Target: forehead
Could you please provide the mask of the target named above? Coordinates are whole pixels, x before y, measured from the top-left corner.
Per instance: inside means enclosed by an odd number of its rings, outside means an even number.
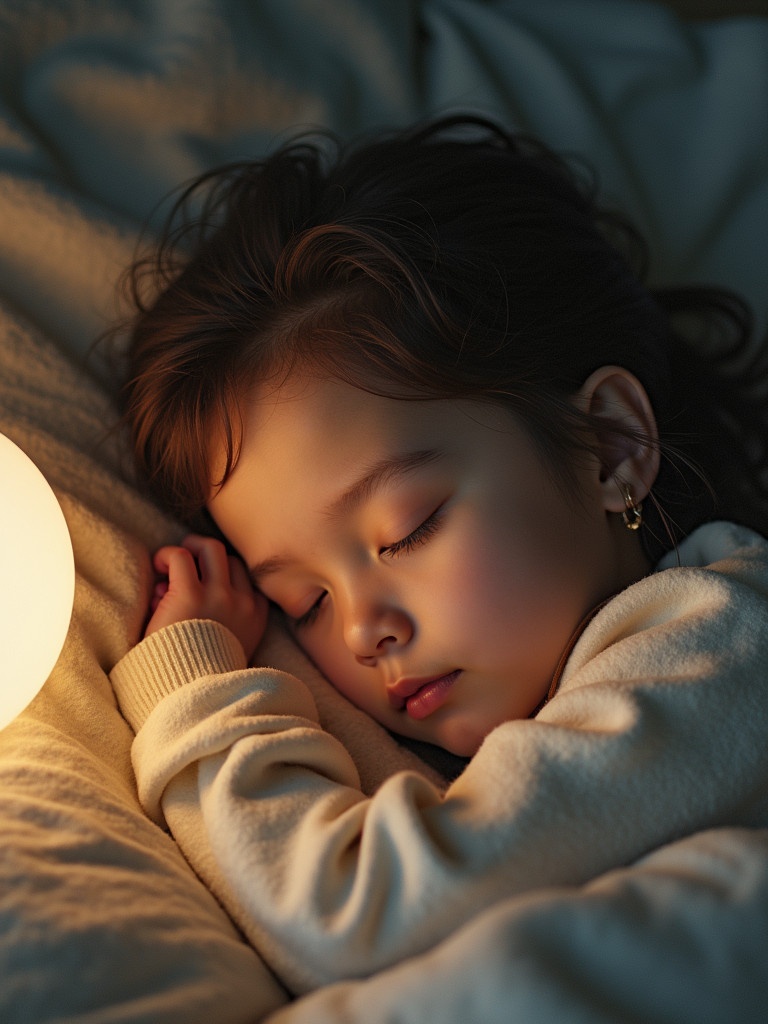
[[[255,391],[243,411],[243,434],[239,460],[230,478],[209,501],[209,508],[221,529],[246,559],[269,556],[273,545],[300,540],[304,523],[333,503],[355,480],[383,459],[431,450],[443,450],[467,444],[473,422],[472,403],[443,400],[397,400],[373,395],[337,381],[294,375],[279,387]],[[486,416],[500,416],[502,410],[485,409]]]
[[[383,449],[398,449],[420,437],[438,436],[448,417],[448,409],[439,409],[441,402],[396,400],[372,394],[335,380],[295,375],[279,386],[255,391],[244,412],[242,445],[236,473],[242,469],[278,477],[284,486],[290,488],[294,482],[303,489],[312,488],[321,505],[321,494],[335,490],[342,484],[345,474],[355,472],[363,463],[376,461]]]
[[[380,397],[339,382],[295,375],[278,387],[253,391],[243,411],[243,434],[239,460],[230,477],[208,503],[210,511],[230,541],[243,553],[248,532],[259,527],[268,532],[275,523],[327,507],[359,473],[384,457],[406,450],[414,444],[424,446],[426,438],[439,439],[449,418],[442,402],[404,401]]]

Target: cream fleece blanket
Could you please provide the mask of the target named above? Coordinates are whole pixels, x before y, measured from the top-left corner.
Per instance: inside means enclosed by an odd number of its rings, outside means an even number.
[[[0,429],[30,454],[55,488],[71,530],[77,573],[74,614],[65,649],[41,695],[0,737],[0,1021],[254,1022],[275,1013],[281,1022],[488,1021],[763,1021],[768,992],[762,960],[768,944],[768,838],[761,832],[722,831],[698,835],[581,889],[550,891],[502,904],[467,924],[435,951],[367,981],[328,988],[292,1004],[163,831],[148,821],[138,806],[129,760],[131,732],[117,711],[106,673],[138,636],[151,583],[149,551],[179,533],[134,487],[114,423],[109,369],[100,357],[82,364],[89,345],[114,313],[114,281],[130,257],[139,222],[180,179],[220,161],[260,151],[296,123],[321,122],[341,131],[405,121],[450,105],[485,109],[539,132],[558,146],[584,151],[596,162],[609,193],[648,225],[657,251],[657,273],[675,281],[705,277],[742,286],[765,318],[764,261],[760,263],[768,211],[768,156],[762,147],[768,92],[768,23],[752,18],[686,28],[651,3],[610,0],[522,3],[267,0],[257,5],[226,3],[14,0],[0,9]],[[310,680],[323,716],[352,751],[369,791],[392,770],[419,762],[337,697],[275,633],[269,659]]]

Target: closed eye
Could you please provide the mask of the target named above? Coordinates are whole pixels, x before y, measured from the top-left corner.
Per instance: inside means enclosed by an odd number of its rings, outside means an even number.
[[[298,629],[306,628],[314,622],[320,610],[322,603],[327,595],[327,591],[323,591],[311,607],[304,614],[293,620],[294,627]]]
[[[392,558],[409,553],[432,538],[440,528],[446,510],[444,504],[436,509],[431,515],[405,537],[391,544],[379,549],[379,554]],[[309,609],[303,614],[293,620],[293,627],[300,630],[306,628],[313,624],[316,619],[327,596],[327,591],[323,591]]]
[[[411,553],[414,549],[428,541],[440,528],[445,511],[445,505],[440,505],[432,514],[410,533],[405,537],[392,544],[381,548],[378,554],[396,558],[398,555]]]

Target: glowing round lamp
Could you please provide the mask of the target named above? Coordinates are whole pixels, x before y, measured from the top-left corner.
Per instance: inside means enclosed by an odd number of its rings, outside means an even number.
[[[0,730],[23,710],[42,687],[58,659],[67,634],[73,605],[75,576],[72,545],[64,517],[53,491],[32,461],[4,435],[0,434],[0,536],[3,542],[0,557]]]

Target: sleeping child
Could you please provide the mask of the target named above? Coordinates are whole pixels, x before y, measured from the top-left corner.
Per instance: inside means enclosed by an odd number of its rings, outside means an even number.
[[[580,884],[679,837],[715,826],[768,826],[768,545],[759,532],[766,530],[764,364],[749,346],[749,315],[735,296],[711,289],[648,289],[640,239],[621,219],[598,208],[591,186],[545,148],[481,119],[456,117],[342,146],[321,138],[300,138],[267,157],[206,175],[181,195],[155,254],[135,267],[125,413],[140,474],[166,509],[190,525],[189,537],[154,554],[158,578],[143,639],[110,674],[121,709],[136,732],[132,760],[146,813],[172,831],[187,857],[292,993],[343,978],[364,976],[432,947],[464,921],[503,898],[548,886]],[[269,606],[336,690],[388,730],[457,754],[466,766],[443,788],[416,771],[398,772],[367,796],[345,747],[320,727],[315,703],[300,678],[258,665]]]

